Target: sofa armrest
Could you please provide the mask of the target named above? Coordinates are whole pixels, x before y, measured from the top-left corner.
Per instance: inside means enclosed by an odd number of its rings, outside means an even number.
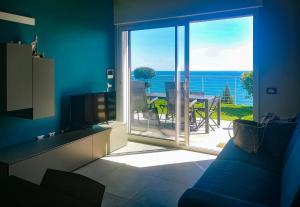
[[[58,170],[48,169],[45,174],[41,183],[41,187],[45,188],[45,189],[54,191],[58,193],[61,193],[85,202],[92,206],[101,206],[105,188],[105,186],[91,179],[81,175],[69,172],[60,171]]]
[[[232,197],[221,194],[203,190],[194,188],[191,188],[186,191],[185,192],[181,197],[178,204],[178,207],[196,207],[200,206],[211,207],[231,207],[235,206],[244,207],[266,207],[266,206],[259,204],[246,201],[242,200]]]

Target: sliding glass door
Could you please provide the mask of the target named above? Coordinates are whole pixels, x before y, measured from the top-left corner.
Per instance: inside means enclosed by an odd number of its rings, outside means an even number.
[[[202,21],[197,21],[189,23],[189,42],[190,46],[189,55],[189,68],[190,98],[198,101],[192,107],[193,118],[189,120],[191,128],[189,139],[189,147],[200,148],[217,152],[221,150],[230,138],[228,133],[231,121],[235,119],[253,119],[253,20],[253,16],[240,17]]]
[[[176,48],[175,39],[175,27],[166,27],[162,28],[159,28],[130,31],[130,96],[130,119],[131,123],[130,132],[132,134],[158,138],[175,140],[176,136],[175,124],[176,122],[176,115],[175,111],[176,101],[175,91],[176,69],[175,65],[176,61],[175,52]],[[171,87],[171,92],[165,90],[169,87]]]
[[[125,84],[129,94],[127,98],[129,104],[128,109],[129,130],[130,134],[159,139],[170,140],[186,147],[198,148],[214,152],[220,151],[229,139],[228,133],[230,121],[237,118],[253,119],[253,64],[253,15],[232,18],[216,19],[205,19],[201,21],[187,20],[179,24],[163,27],[141,27],[142,29],[129,29],[127,41],[128,54],[127,59],[128,63],[129,79],[128,84]]]

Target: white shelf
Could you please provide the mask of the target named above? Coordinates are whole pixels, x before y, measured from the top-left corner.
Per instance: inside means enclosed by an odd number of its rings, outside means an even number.
[[[33,18],[17,15],[9,13],[3,12],[0,11],[0,20],[10,21],[13,22],[29,25],[35,26],[35,19]]]

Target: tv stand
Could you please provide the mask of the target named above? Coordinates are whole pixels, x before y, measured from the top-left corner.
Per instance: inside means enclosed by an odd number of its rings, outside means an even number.
[[[127,139],[126,124],[119,122],[114,122],[107,126],[102,127],[101,125],[91,129],[72,131],[46,138],[42,140],[25,143],[4,149],[0,151],[0,162],[4,163],[7,167],[10,175],[14,175],[37,184],[40,184],[43,175],[48,168],[67,171],[73,171],[90,162],[102,157],[127,144]]]
[[[109,121],[106,123],[99,124],[100,127],[106,129],[111,129],[111,131],[109,141],[108,153],[110,153],[122,147],[127,145],[128,141],[128,135],[127,124],[117,121]]]

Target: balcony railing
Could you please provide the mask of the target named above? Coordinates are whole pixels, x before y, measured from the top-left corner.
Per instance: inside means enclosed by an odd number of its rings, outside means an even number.
[[[240,76],[224,76],[208,75],[204,76],[200,75],[196,75],[190,74],[190,92],[203,92],[207,95],[213,95],[218,96],[225,97],[224,94],[226,87],[228,87],[230,95],[227,100],[231,99],[233,104],[240,105],[253,105],[253,100],[248,95],[247,91],[242,87],[241,78]],[[164,92],[164,83],[167,82],[174,81],[174,74],[167,75],[163,74],[157,74],[154,78],[150,80],[151,86],[147,89],[149,93],[150,92]],[[183,76],[180,81],[184,81]]]

